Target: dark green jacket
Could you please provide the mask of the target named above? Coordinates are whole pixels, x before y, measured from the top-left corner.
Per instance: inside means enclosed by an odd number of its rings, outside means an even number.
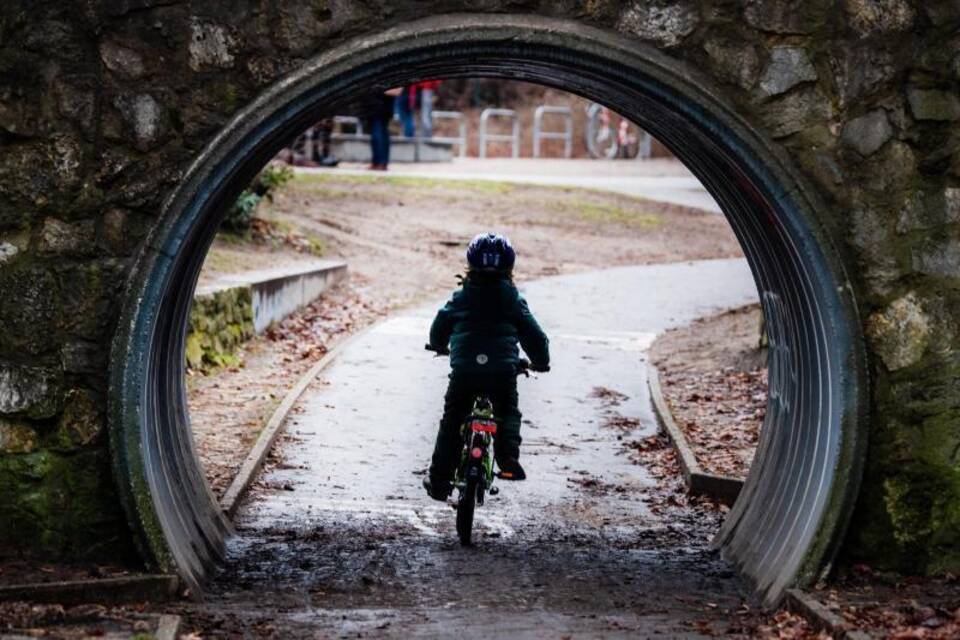
[[[437,314],[430,329],[430,343],[433,348],[443,350],[449,347],[453,372],[476,373],[515,373],[519,357],[518,342],[533,364],[545,367],[549,364],[549,341],[514,285],[508,278],[471,275]]]

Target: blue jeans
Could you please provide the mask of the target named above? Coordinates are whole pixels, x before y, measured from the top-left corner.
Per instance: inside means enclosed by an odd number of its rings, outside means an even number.
[[[414,110],[410,108],[408,93],[405,91],[395,98],[395,112],[401,123],[404,136],[409,138],[416,136],[415,125],[415,117]]]
[[[371,163],[375,165],[381,165],[385,166],[389,164],[390,148],[389,123],[388,119],[382,116],[378,116],[371,119],[370,138],[372,159]]]

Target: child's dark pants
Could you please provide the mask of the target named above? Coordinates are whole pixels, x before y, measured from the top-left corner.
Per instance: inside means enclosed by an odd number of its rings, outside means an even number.
[[[463,440],[460,429],[471,411],[476,397],[482,395],[491,400],[498,427],[494,442],[495,456],[499,461],[508,458],[519,458],[521,414],[518,407],[517,381],[515,375],[509,373],[495,374],[451,373],[445,398],[444,413],[441,420],[430,470],[430,478],[436,480],[452,480],[461,455]]]

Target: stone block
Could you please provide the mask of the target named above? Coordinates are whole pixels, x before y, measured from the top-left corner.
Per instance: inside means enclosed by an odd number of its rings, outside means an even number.
[[[149,93],[140,93],[142,94],[118,96],[114,101],[114,105],[120,113],[126,127],[133,136],[139,149],[145,151],[154,146],[162,137],[165,132],[165,111],[158,101]]]
[[[0,242],[0,267],[5,263],[12,261],[16,255],[20,252],[19,248],[15,245],[9,242]]]
[[[93,342],[103,340],[108,335],[115,317],[120,292],[123,291],[127,262],[119,259],[103,259],[79,264],[65,264],[58,267],[56,275],[60,284],[60,303],[63,310],[60,325],[67,337]]]
[[[862,36],[869,36],[907,31],[913,26],[915,19],[915,11],[907,0],[844,0],[844,7],[849,26],[856,32]]]
[[[78,340],[65,342],[61,350],[61,361],[65,373],[84,374],[101,372],[105,370],[109,359],[108,349],[102,345],[96,342]]]
[[[810,20],[808,11],[812,3],[808,0],[785,0],[774,2],[767,0],[747,0],[744,16],[749,25],[763,31],[782,34],[806,34],[818,26]]]
[[[70,389],[65,395],[64,409],[57,426],[54,436],[55,447],[68,450],[91,445],[100,438],[104,430],[104,419],[97,401],[88,390],[76,389]]]
[[[36,449],[39,437],[35,429],[24,422],[0,418],[0,454],[11,454],[30,453]]]
[[[891,139],[866,160],[860,170],[867,168],[869,179],[863,179],[864,190],[871,192],[877,197],[889,199],[891,195],[900,190],[912,188],[918,164],[916,153],[911,146],[897,139]]]
[[[68,78],[59,78],[54,88],[57,100],[58,111],[64,118],[77,124],[88,138],[92,138],[95,131],[96,93],[91,87],[77,82],[78,78],[72,76]],[[95,87],[96,80],[91,79],[86,82]]]
[[[801,47],[785,46],[774,47],[770,54],[770,60],[760,80],[761,91],[768,96],[775,96],[786,92],[796,86],[805,82],[815,81],[818,76],[805,50]]]
[[[0,363],[0,414],[11,415],[20,415],[32,418],[48,418],[57,414],[62,404],[62,395],[63,375],[61,370],[57,368],[28,366],[8,363]]]
[[[927,347],[933,329],[929,318],[923,309],[918,297],[912,292],[892,302],[884,309],[874,313],[867,319],[866,332],[875,351],[889,371],[895,371],[916,364],[921,360]]]
[[[339,27],[339,23],[332,20],[333,15],[328,2],[320,1],[282,4],[278,8],[278,22],[275,37],[275,41],[289,51],[298,54],[306,54],[326,37]]]
[[[46,218],[43,223],[38,236],[38,249],[41,254],[75,256],[87,256],[95,253],[96,247],[94,241],[95,236],[94,221],[88,220],[75,223],[69,223],[53,218]]]
[[[914,248],[911,253],[912,259],[912,267],[916,272],[939,277],[960,279],[960,238],[945,235],[944,237],[934,238],[929,238],[919,246]]]
[[[948,188],[939,193],[925,195],[918,192],[912,192],[905,200],[901,207],[896,229],[899,234],[906,234],[911,232],[932,230],[941,226],[960,223],[960,188]]]
[[[893,135],[893,130],[885,111],[880,108],[847,122],[841,133],[841,142],[856,151],[862,156],[869,156],[878,150]]]
[[[759,59],[755,47],[747,42],[722,39],[712,39],[705,42],[703,46],[718,74],[745,89],[749,90],[756,84],[759,73]]]
[[[700,21],[697,5],[692,2],[633,2],[621,14],[617,27],[620,31],[668,48],[677,46],[694,31]]]
[[[890,52],[862,43],[844,43],[830,52],[830,63],[835,77],[835,81],[843,104],[852,104],[862,97],[876,93],[892,85],[900,67],[905,61],[895,58]]]
[[[956,94],[945,91],[929,89],[922,89],[914,87],[907,90],[907,97],[911,113],[915,119],[923,121],[951,121],[960,120],[960,99]]]
[[[141,214],[118,207],[112,207],[103,213],[97,227],[97,237],[96,242],[99,249],[108,255],[121,256],[128,256],[134,253],[149,231],[151,221]]]
[[[146,68],[141,54],[135,50],[117,42],[109,40],[101,43],[99,50],[101,59],[107,69],[124,77],[134,79],[144,75]]]
[[[785,137],[809,127],[820,125],[832,117],[832,108],[829,102],[816,88],[811,87],[804,89],[799,89],[774,99],[765,104],[761,110],[761,116],[769,128],[770,135],[776,138]]]
[[[892,225],[889,221],[885,207],[869,206],[859,202],[850,212],[850,226],[848,240],[855,250],[858,260],[859,271],[870,292],[879,295],[887,295],[902,271],[893,252],[889,251],[889,239]]]
[[[189,55],[189,67],[195,71],[200,71],[208,69],[229,68],[233,66],[235,59],[232,50],[236,44],[235,40],[226,27],[220,25],[194,18],[190,24],[191,33],[188,47]]]
[[[20,259],[0,266],[0,328],[0,351],[32,355],[37,355],[56,347],[59,333],[56,322],[59,316],[59,292],[54,276],[47,270]]]

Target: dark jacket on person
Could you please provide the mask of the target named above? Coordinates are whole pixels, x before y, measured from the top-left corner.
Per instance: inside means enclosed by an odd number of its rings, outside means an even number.
[[[515,373],[519,360],[518,343],[535,366],[544,367],[549,366],[549,340],[530,311],[527,304],[507,274],[495,273],[470,272],[464,281],[463,285],[437,313],[430,330],[430,343],[433,348],[441,351],[449,348],[451,367],[454,373]]]

